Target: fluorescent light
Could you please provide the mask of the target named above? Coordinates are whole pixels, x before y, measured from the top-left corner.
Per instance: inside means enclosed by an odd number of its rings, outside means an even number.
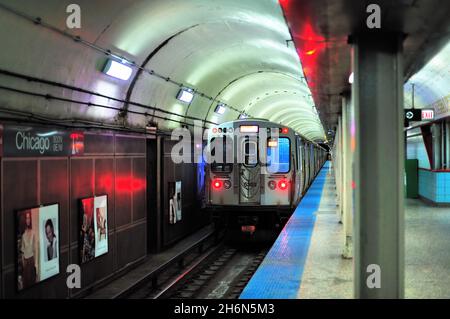
[[[352,72],[349,77],[348,83],[349,82],[351,84],[353,84],[354,80],[354,73]]]
[[[187,103],[191,103],[194,97],[194,93],[193,89],[187,88],[182,88],[179,92],[177,96],[177,99],[183,102]]]
[[[58,134],[58,132],[56,131],[52,131],[50,132],[44,133],[40,133],[36,134],[37,136],[42,137],[47,137],[52,136]]]
[[[223,115],[225,113],[226,109],[225,105],[221,103],[217,105],[214,112],[218,114]]]
[[[132,73],[132,68],[126,65],[121,63],[114,60],[109,59],[106,64],[102,72],[108,75],[125,81],[129,79]]]

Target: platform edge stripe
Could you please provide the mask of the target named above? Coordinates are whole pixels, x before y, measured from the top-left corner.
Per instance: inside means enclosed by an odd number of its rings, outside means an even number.
[[[328,173],[331,167],[330,162],[326,162],[319,173],[316,177],[307,193],[295,210],[291,218],[285,226],[269,252],[241,294],[239,299],[293,299],[297,298],[307,257],[316,218],[315,214],[319,207]],[[288,256],[284,255],[282,249],[286,249],[286,247],[295,247],[295,250],[290,250]]]

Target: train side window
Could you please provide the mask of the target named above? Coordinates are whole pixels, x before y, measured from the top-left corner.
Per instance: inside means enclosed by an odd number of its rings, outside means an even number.
[[[297,167],[298,171],[304,170],[303,169],[303,156],[302,152],[303,144],[301,139],[298,139],[297,152]]]
[[[267,158],[268,162],[267,166],[268,172],[273,174],[278,173],[288,173],[290,170],[290,142],[289,138],[283,137],[278,138],[278,143],[274,144],[270,147],[267,148]],[[269,138],[268,142],[271,140]]]
[[[232,147],[232,141],[227,141],[227,137],[222,137],[218,138],[212,138],[210,142],[211,152],[211,156],[214,157],[214,161],[211,164],[211,171],[214,173],[231,173],[233,169],[233,162],[227,161],[227,156],[233,156]],[[216,152],[216,150],[220,150],[222,152],[222,156]],[[217,153],[217,157],[216,154]]]

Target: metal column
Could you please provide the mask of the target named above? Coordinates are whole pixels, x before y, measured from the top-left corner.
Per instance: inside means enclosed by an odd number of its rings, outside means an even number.
[[[434,161],[433,166],[432,168],[436,170],[442,169],[442,138],[442,125],[444,125],[440,122],[435,122],[437,123],[432,124],[431,131],[432,131],[433,143]]]
[[[342,254],[343,258],[352,258],[353,254],[352,249],[353,225],[352,192],[352,177],[351,175],[353,162],[350,144],[350,127],[351,119],[350,100],[349,96],[342,96],[342,122],[341,120],[342,127],[342,162],[343,166],[342,181],[342,212],[343,216],[342,219],[344,230],[344,246]]]
[[[445,135],[444,139],[445,147],[445,160],[446,158],[445,165],[445,169],[450,169],[450,122],[447,118],[447,120],[444,125],[445,125]]]
[[[344,187],[345,187],[343,178],[344,164],[345,159],[343,155],[343,123],[342,116],[341,114],[338,118],[338,124],[339,138],[338,143],[339,165],[339,169],[338,180],[336,180],[336,185],[339,185],[338,190],[338,205],[339,209],[338,212],[339,222],[343,223],[342,222],[343,216],[343,205]]]
[[[337,198],[337,202],[338,208],[337,213],[340,218],[341,204],[340,206],[341,188],[341,177],[340,172],[341,174],[341,168],[342,154],[340,150],[342,148],[340,147],[341,139],[340,118],[338,118],[338,123],[336,129],[334,141],[333,152],[333,166],[335,177],[335,182]]]
[[[403,196],[404,154],[403,123],[403,92],[402,35],[398,34],[377,32],[352,37],[354,84],[352,88],[356,127],[355,172],[355,222],[354,227],[355,281],[355,298],[404,298],[404,211]],[[374,287],[372,283],[379,283],[381,287]]]

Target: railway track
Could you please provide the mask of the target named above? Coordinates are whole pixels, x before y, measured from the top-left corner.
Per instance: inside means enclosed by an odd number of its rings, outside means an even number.
[[[156,296],[157,298],[186,299],[237,299],[266,255],[268,248],[239,248],[231,246],[223,246],[218,248],[210,256],[199,263],[183,276],[174,281],[164,289],[165,290]]]
[[[259,244],[256,246],[253,244],[231,245],[221,242],[209,245],[202,253],[197,252],[190,254],[184,258],[182,263],[170,268],[159,276],[157,285],[153,282],[149,282],[143,285],[134,291],[128,294],[128,298],[133,299],[237,299],[256,270],[271,246],[267,244]]]

